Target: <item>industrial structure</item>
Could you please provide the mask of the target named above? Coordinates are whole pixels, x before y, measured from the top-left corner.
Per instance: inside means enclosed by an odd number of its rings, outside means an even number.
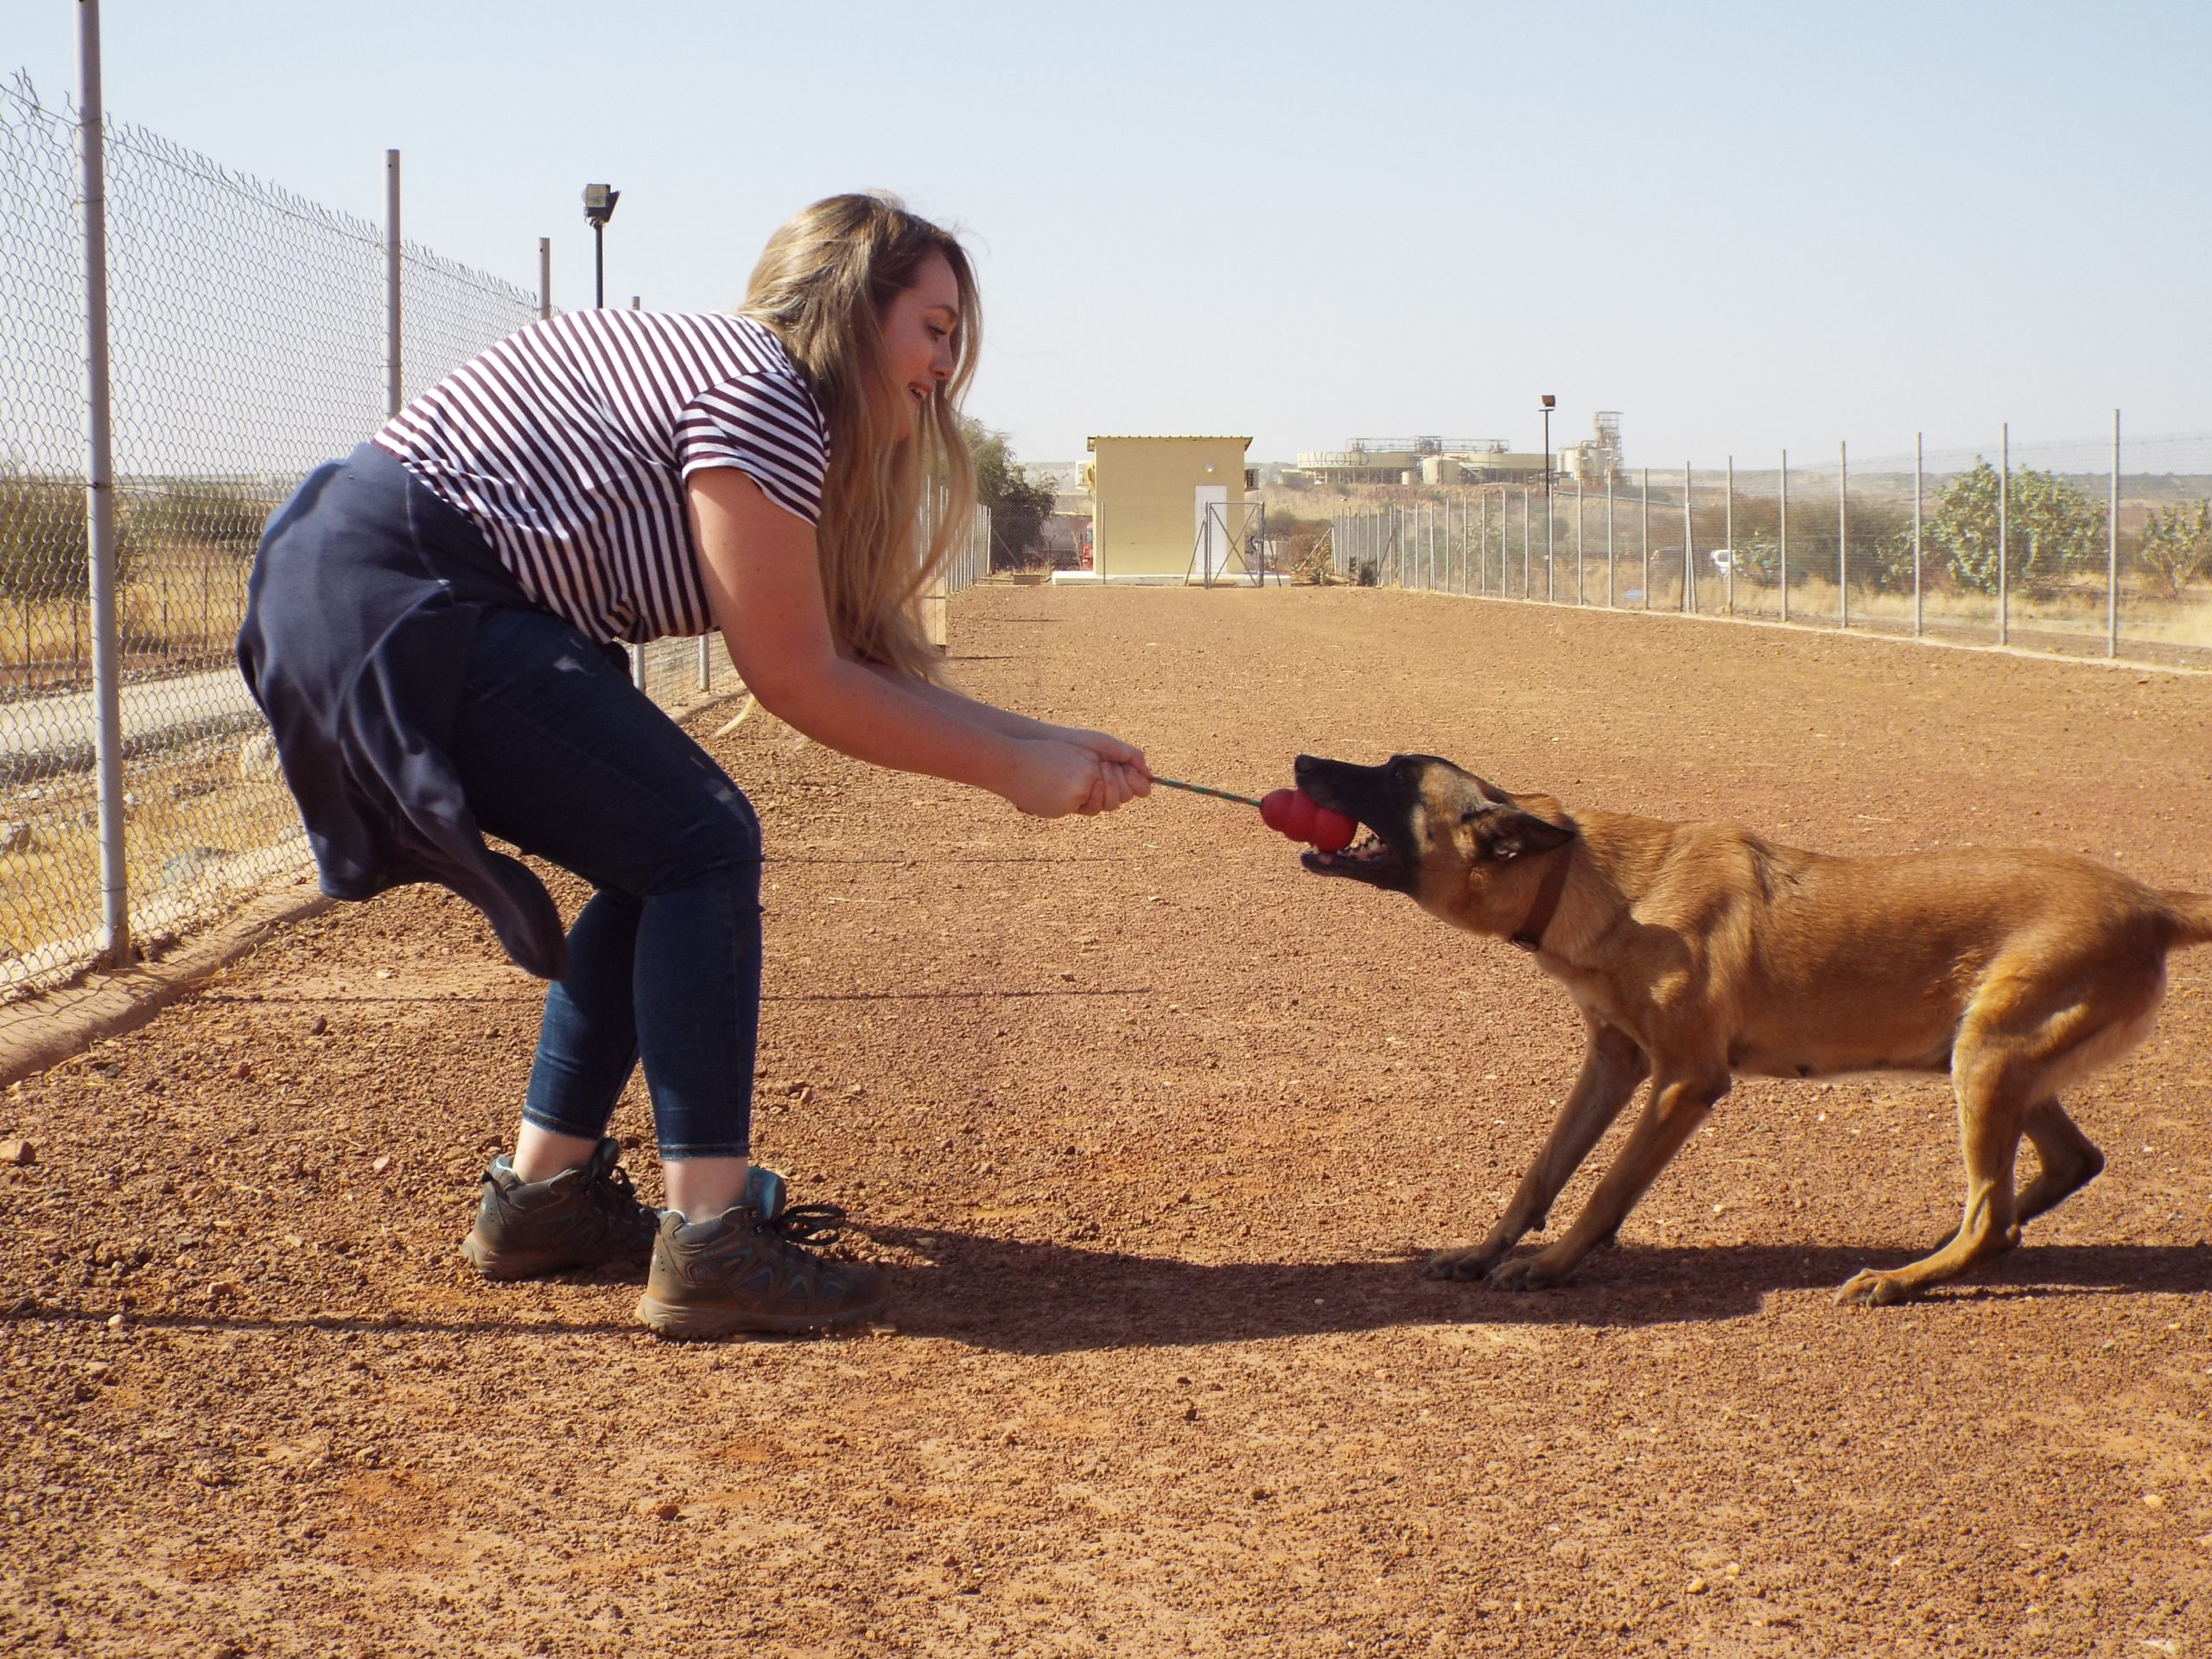
[[[1084,473],[1093,514],[1090,578],[1105,582],[1179,582],[1190,578],[1218,579],[1233,561],[1232,547],[1243,544],[1248,512],[1248,493],[1255,482],[1244,465],[1249,436],[1217,435],[1158,436],[1096,435],[1086,442],[1093,459]]]
[[[1426,435],[1408,438],[1354,438],[1344,450],[1300,453],[1295,468],[1284,471],[1285,482],[1307,481],[1326,485],[1382,484],[1435,486],[1498,482],[1541,482],[1544,477],[1548,457],[1541,451],[1515,452],[1505,439],[1455,439]],[[1592,437],[1552,452],[1548,461],[1553,476],[1599,485],[1618,474],[1622,463],[1618,411],[1599,411],[1595,416]]]

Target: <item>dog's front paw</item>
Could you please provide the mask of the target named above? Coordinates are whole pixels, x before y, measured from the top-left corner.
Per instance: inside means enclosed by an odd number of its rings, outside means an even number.
[[[1427,1258],[1421,1269],[1424,1276],[1433,1279],[1470,1281],[1484,1279],[1495,1261],[1497,1252],[1478,1245],[1436,1252]]]
[[[1834,1300],[1838,1304],[1871,1307],[1893,1305],[1909,1299],[1914,1294],[1913,1287],[1901,1274],[1869,1269],[1861,1270],[1837,1291]]]
[[[1492,1268],[1487,1276],[1491,1286],[1502,1290],[1535,1291],[1552,1288],[1564,1283],[1571,1274],[1572,1266],[1547,1259],[1552,1253],[1548,1251],[1503,1262]]]

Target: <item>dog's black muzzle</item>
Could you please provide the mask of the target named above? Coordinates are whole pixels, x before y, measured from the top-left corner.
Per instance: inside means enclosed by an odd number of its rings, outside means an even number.
[[[1413,823],[1423,768],[1423,757],[1401,755],[1376,766],[1363,766],[1302,753],[1295,759],[1294,772],[1298,788],[1319,805],[1354,818],[1371,834],[1338,854],[1310,849],[1300,856],[1308,872],[1350,878],[1392,891],[1410,892],[1414,866]]]

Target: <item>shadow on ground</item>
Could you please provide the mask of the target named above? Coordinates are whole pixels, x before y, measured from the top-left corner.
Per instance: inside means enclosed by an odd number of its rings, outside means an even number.
[[[1897,1267],[1919,1253],[1856,1248],[1745,1245],[1688,1249],[1624,1247],[1593,1256],[1573,1283],[1552,1292],[1519,1293],[1422,1278],[1416,1257],[1326,1262],[1197,1262],[932,1230],[872,1227],[870,1236],[927,1258],[923,1265],[891,1267],[891,1319],[900,1332],[1007,1353],[1037,1355],[1245,1342],[1434,1325],[1617,1329],[1752,1317],[1772,1294],[1830,1292],[1860,1268]],[[2212,1245],[2024,1247],[1982,1275],[1942,1288],[1919,1306],[2006,1299],[2201,1293],[2212,1285]],[[131,1315],[133,1326],[218,1331],[409,1331],[509,1336],[635,1333],[633,1323],[605,1318],[603,1304],[577,1316],[501,1317],[501,1287],[486,1284],[481,1318],[426,1319],[404,1314],[308,1314],[294,1318],[190,1313]],[[0,1318],[67,1324],[105,1324],[107,1313],[23,1300]],[[620,1281],[603,1275],[559,1281],[596,1293]],[[1896,1318],[1895,1310],[1838,1310],[1838,1318]]]
[[[1620,1328],[1753,1316],[1773,1293],[1830,1292],[1862,1268],[1894,1268],[1924,1253],[1910,1249],[1748,1245],[1702,1248],[1624,1247],[1593,1255],[1571,1285],[1551,1292],[1513,1293],[1421,1277],[1417,1257],[1350,1262],[1197,1263],[931,1230],[873,1229],[874,1237],[925,1255],[930,1267],[895,1269],[893,1317],[902,1332],[952,1338],[977,1347],[1031,1354],[1256,1340],[1434,1324]],[[1937,1292],[1929,1303],[2031,1295],[2103,1295],[2201,1291],[2212,1283],[2212,1246],[2024,1247],[1985,1274]]]

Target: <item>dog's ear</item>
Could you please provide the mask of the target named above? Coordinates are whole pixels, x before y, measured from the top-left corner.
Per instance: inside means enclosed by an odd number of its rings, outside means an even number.
[[[1578,831],[1573,823],[1557,824],[1517,807],[1504,806],[1470,815],[1477,836],[1480,856],[1500,861],[1551,851],[1574,836]]]

